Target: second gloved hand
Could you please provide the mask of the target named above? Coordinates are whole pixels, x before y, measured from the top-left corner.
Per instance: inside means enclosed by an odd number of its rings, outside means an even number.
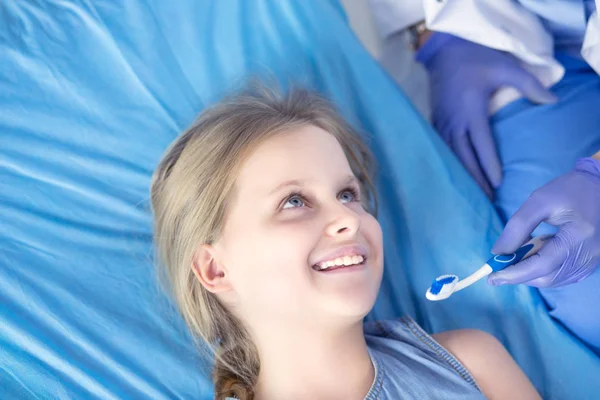
[[[595,271],[600,264],[600,161],[589,158],[580,160],[573,171],[559,177],[536,190],[515,214],[510,219],[491,252],[498,254],[511,254],[523,243],[529,239],[531,232],[543,221],[559,227],[557,234],[536,254],[512,266],[489,276],[488,282],[495,285],[524,283],[531,286],[547,288],[562,286],[580,281]]]
[[[482,46],[445,33],[435,32],[417,53],[417,60],[424,64],[429,73],[430,80],[433,123],[441,136],[461,161],[470,174],[489,197],[493,195],[493,189],[500,185],[502,178],[502,171],[493,136],[490,131],[488,113],[490,99],[494,92],[503,86],[510,86],[517,89],[532,102],[541,103],[551,103],[556,101],[556,97],[541,85],[537,79],[519,65],[516,58],[510,54]]]

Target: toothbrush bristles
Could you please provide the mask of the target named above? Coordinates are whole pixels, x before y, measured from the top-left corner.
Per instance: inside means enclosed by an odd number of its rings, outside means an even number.
[[[445,285],[450,283],[454,281],[455,277],[447,276],[441,279],[440,278],[436,278],[432,283],[431,287],[430,288],[430,293],[434,295],[436,295],[440,293],[444,286]]]
[[[430,292],[435,295],[439,294],[444,285],[444,283],[442,283],[436,279],[436,280],[433,281],[430,290]]]

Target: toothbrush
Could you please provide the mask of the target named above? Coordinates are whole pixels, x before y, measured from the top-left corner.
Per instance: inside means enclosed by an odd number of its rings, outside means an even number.
[[[542,235],[534,238],[527,242],[514,253],[507,255],[496,255],[488,260],[482,267],[463,280],[459,280],[458,276],[449,274],[442,275],[435,279],[426,293],[426,298],[431,301],[437,301],[449,298],[452,294],[465,288],[494,272],[499,271],[520,261],[538,252],[553,235]]]

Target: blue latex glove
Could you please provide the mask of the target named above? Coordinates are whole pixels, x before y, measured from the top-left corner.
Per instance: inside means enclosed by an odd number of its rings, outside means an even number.
[[[580,281],[595,271],[600,264],[600,161],[589,158],[578,161],[574,170],[557,178],[535,191],[516,213],[512,216],[492,250],[496,254],[508,254],[513,252],[528,239],[536,227],[543,221],[559,227],[558,233],[536,254],[506,269],[490,275],[488,283],[498,285],[507,283],[512,284],[524,283],[531,286],[546,288],[562,286]]]
[[[556,103],[556,97],[541,85],[537,78],[521,68],[515,57],[508,53],[485,47],[445,33],[435,32],[416,54],[417,60],[423,64],[429,72],[433,123],[442,137],[486,194],[491,198],[493,193],[492,188],[498,188],[502,179],[502,169],[488,121],[489,101],[494,92],[504,86],[511,86],[517,89],[533,103]]]

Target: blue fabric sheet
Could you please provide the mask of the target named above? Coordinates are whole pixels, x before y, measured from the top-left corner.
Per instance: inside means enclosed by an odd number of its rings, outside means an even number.
[[[427,303],[424,294],[433,277],[449,272],[465,275],[484,262],[502,224],[492,206],[433,131],[360,44],[349,27],[340,5],[332,0],[284,1],[250,0],[143,2],[119,0],[29,2],[20,0],[5,0],[0,8],[0,294],[0,397],[11,399],[211,399],[210,363],[198,357],[182,322],[158,287],[152,267],[151,222],[148,200],[149,179],[164,149],[201,111],[250,75],[272,77],[286,86],[297,81],[314,88],[333,100],[369,141],[379,163],[380,220],[385,234],[386,269],[380,297],[370,318],[395,318],[407,312],[430,331],[469,327],[487,330],[502,340],[546,399],[597,398],[600,360],[549,316],[537,291],[522,287],[492,288],[482,282],[442,303]]]

